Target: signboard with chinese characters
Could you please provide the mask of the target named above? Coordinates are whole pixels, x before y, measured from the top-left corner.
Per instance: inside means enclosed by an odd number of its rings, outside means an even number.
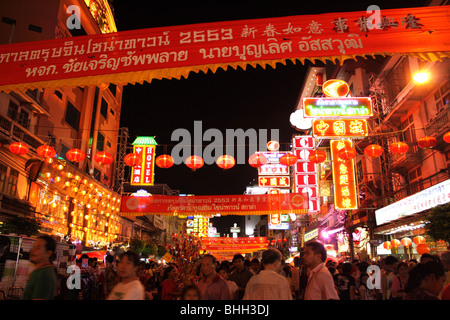
[[[258,168],[258,174],[261,175],[289,175],[289,167],[281,164],[266,164],[259,167]]]
[[[319,208],[318,185],[317,180],[317,169],[316,165],[308,160],[310,151],[315,149],[315,144],[313,136],[295,136],[292,145],[294,154],[298,160],[294,167],[294,176],[295,192],[302,193],[307,193],[309,197],[309,212],[312,213],[317,212]]]
[[[367,121],[364,119],[322,119],[318,120],[313,120],[313,135],[316,137],[325,138],[348,137],[355,138],[364,137],[368,135],[368,128]]]
[[[190,235],[192,235],[196,237],[208,237],[209,233],[210,226],[209,223],[209,218],[203,216],[197,215],[193,216],[189,216],[187,220],[186,221],[186,233]]]
[[[345,147],[353,147],[353,142],[350,140],[331,140],[330,143],[331,150],[334,193],[334,200],[335,208],[339,210],[354,210],[358,208],[358,204],[355,175],[355,168],[354,159],[344,160],[338,156],[338,151]]]
[[[289,230],[290,228],[290,219],[288,214],[271,214],[270,216],[269,214],[268,229],[271,230]]]
[[[136,166],[132,167],[131,178],[131,185],[148,185],[150,186],[154,184],[154,174],[155,156],[156,142],[153,137],[138,137],[133,143],[133,152],[143,159],[141,163]]]
[[[260,188],[261,187],[277,187],[275,188],[281,187],[279,188],[286,187],[290,187],[290,177],[288,176],[269,176],[271,177],[260,176],[258,179]]]
[[[367,97],[352,97],[350,98],[303,98],[303,103],[304,117],[309,118],[367,118],[373,116],[371,98]]]

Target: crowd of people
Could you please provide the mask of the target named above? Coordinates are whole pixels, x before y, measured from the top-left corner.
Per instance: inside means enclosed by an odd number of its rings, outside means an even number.
[[[325,247],[319,241],[311,241],[306,243],[300,256],[294,258],[292,265],[285,262],[279,249],[270,248],[262,252],[261,259],[254,258],[250,260],[239,254],[234,255],[232,261],[219,261],[212,255],[207,254],[195,261],[187,260],[182,263],[176,262],[160,264],[154,262],[146,263],[140,260],[140,255],[132,251],[126,251],[117,258],[110,255],[106,256],[104,266],[100,268],[97,259],[81,256],[77,263],[82,271],[80,277],[80,285],[77,290],[69,290],[63,285],[55,289],[55,275],[50,271],[52,251],[55,247],[50,237],[43,237],[38,239],[30,254],[31,261],[37,265],[36,269],[31,275],[29,284],[25,290],[25,299],[50,299],[57,296],[67,299],[94,300],[440,300],[450,300],[450,250],[438,255],[423,254],[419,261],[413,260],[401,261],[392,255],[375,262],[357,261],[338,263],[328,258]]]

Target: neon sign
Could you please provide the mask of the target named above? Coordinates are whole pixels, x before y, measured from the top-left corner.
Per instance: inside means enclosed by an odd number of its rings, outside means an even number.
[[[355,118],[367,118],[373,115],[371,100],[369,97],[354,97],[350,98],[303,98],[304,118],[334,118],[338,117]]]
[[[319,120],[313,120],[313,136],[318,137],[328,137],[332,138],[337,137],[350,137],[354,138],[359,137],[364,137],[368,135],[368,127],[366,119],[341,119],[337,120],[325,119],[321,119]]]
[[[349,140],[331,140],[330,143],[331,147],[332,165],[334,197],[335,208],[339,210],[353,210],[358,209],[357,193],[356,189],[355,168],[354,159],[344,160],[338,156],[339,150],[345,147],[353,147],[353,142]]]
[[[155,156],[156,142],[153,137],[138,137],[133,144],[133,152],[144,160],[137,166],[133,167],[131,177],[131,185],[154,185],[154,174]]]
[[[262,187],[290,187],[290,177],[288,176],[273,176],[269,177],[261,176],[259,178],[259,186]]]

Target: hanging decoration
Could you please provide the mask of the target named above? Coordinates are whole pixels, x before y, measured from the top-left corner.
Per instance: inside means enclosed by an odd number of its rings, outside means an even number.
[[[264,155],[257,153],[256,153],[249,157],[248,161],[250,165],[251,166],[256,168],[261,167],[261,166],[266,164],[267,163],[267,159]]]
[[[364,154],[369,157],[374,158],[381,156],[383,152],[383,148],[379,145],[375,144],[371,144],[364,149]]]
[[[429,251],[431,251],[429,247],[426,243],[422,243],[418,245],[417,245],[416,250],[420,256],[421,255],[431,252]]]
[[[420,244],[424,244],[426,243],[426,239],[422,236],[417,236],[413,238],[413,240],[414,244],[418,245]]]
[[[104,151],[100,152],[97,152],[94,156],[94,161],[102,165],[108,165],[112,163],[113,161],[113,157],[110,153]]]
[[[406,237],[404,239],[403,237],[400,241],[401,243],[404,247],[408,247],[411,246],[412,242],[412,240],[410,238]]]
[[[85,154],[82,150],[74,148],[67,151],[66,156],[67,159],[72,162],[80,162],[84,160],[85,158]]]
[[[220,168],[225,169],[229,169],[233,167],[236,163],[235,158],[229,155],[221,155],[216,161],[216,163]]]
[[[338,151],[338,155],[340,159],[347,160],[352,159],[356,157],[357,153],[356,149],[355,149],[352,147],[344,147]]]
[[[407,143],[403,142],[393,142],[389,147],[390,151],[395,154],[401,154],[406,153],[409,149],[409,147]]]
[[[383,244],[383,248],[387,250],[389,250],[393,247],[392,246],[390,241],[385,241]]]
[[[327,157],[326,154],[326,152],[322,150],[311,150],[308,158],[310,162],[317,163],[321,163],[325,161]]]
[[[443,137],[443,139],[446,143],[450,143],[450,130],[449,132],[445,133]]]
[[[136,153],[129,153],[124,157],[124,161],[126,165],[132,167],[136,166],[140,164],[142,160],[141,156],[140,158]]]
[[[435,137],[429,136],[425,136],[418,140],[418,146],[421,148],[427,149],[436,146],[437,142],[437,140]]]
[[[36,152],[40,157],[49,158],[53,158],[56,154],[56,152],[54,148],[48,145],[42,145],[37,148]]]
[[[19,155],[24,155],[28,153],[29,149],[29,148],[25,143],[21,142],[14,142],[9,146],[9,150],[14,154]]]
[[[167,154],[163,154],[163,155],[158,156],[155,161],[155,164],[159,167],[164,169],[172,167],[174,164],[174,158],[171,156]]]
[[[200,157],[196,155],[191,155],[193,156],[188,157],[185,162],[186,166],[187,166],[194,171],[204,166],[204,160]]]
[[[287,153],[279,159],[279,163],[286,166],[290,166],[296,164],[298,159],[296,156],[291,153]]]
[[[391,242],[391,246],[392,248],[396,248],[400,247],[401,243],[398,239],[392,239]]]

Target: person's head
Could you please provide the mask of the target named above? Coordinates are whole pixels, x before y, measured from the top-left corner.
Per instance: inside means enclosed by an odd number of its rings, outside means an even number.
[[[177,272],[176,268],[174,266],[170,265],[164,270],[163,279],[166,280],[164,279],[174,280],[176,278]]]
[[[351,274],[352,270],[353,270],[353,266],[352,264],[347,262],[348,263],[344,263],[342,268],[342,272],[343,274],[347,274],[347,275]]]
[[[360,279],[359,277],[360,283],[360,284],[366,286],[367,284],[367,280],[369,279],[369,275],[366,273],[364,272],[360,274]]]
[[[397,265],[399,261],[396,257],[392,256],[389,256],[385,258],[384,262],[384,266],[386,270],[396,273],[397,271]]]
[[[420,262],[422,263],[431,262],[429,261],[436,262],[434,257],[431,254],[425,253],[421,255]]]
[[[34,264],[38,265],[39,264],[45,264],[52,263],[53,257],[55,253],[56,249],[56,241],[51,237],[47,235],[42,235],[37,238],[32,247],[30,251],[30,261]]]
[[[113,264],[114,260],[114,257],[111,255],[107,255],[105,259],[105,264],[108,268],[109,267]]]
[[[442,264],[444,268],[446,271],[450,271],[450,251],[446,251],[441,254],[441,258]]]
[[[213,255],[207,254],[201,259],[201,271],[203,274],[203,275],[207,277],[212,276],[216,273],[215,268],[216,270],[216,259]]]
[[[399,264],[398,262],[397,269],[399,274],[407,274],[409,271],[408,264],[404,262],[400,262]]]
[[[140,258],[139,254],[133,251],[129,250],[121,254],[117,269],[118,275],[123,279],[121,280],[126,280],[131,279],[137,277],[137,273],[139,266]]]
[[[311,268],[312,269],[319,265],[320,264],[325,262],[327,257],[326,249],[322,243],[312,240],[314,241],[310,241],[305,244],[305,253],[304,257],[305,261],[305,265]]]
[[[232,262],[236,270],[241,271],[244,267],[244,263],[245,259],[244,258],[241,254],[238,254],[234,255]]]
[[[191,285],[183,288],[181,295],[181,299],[184,300],[200,300],[200,291],[196,286],[192,285]]]
[[[229,272],[229,270],[224,266],[220,266],[217,270],[217,271],[222,278],[226,280],[228,280]]]
[[[295,267],[299,267],[300,265],[300,257],[296,256],[298,257],[294,257],[293,262]]]
[[[442,290],[445,277],[445,271],[441,263],[430,261],[425,263],[418,263],[409,273],[409,277],[405,289],[406,292],[410,292],[416,288],[420,287],[437,296],[440,292]]]
[[[283,257],[279,250],[272,248],[268,249],[262,253],[262,258],[261,263],[264,267],[264,270],[272,270],[278,273],[281,269],[282,264],[281,262]]]
[[[255,259],[252,259],[251,264],[251,269],[255,272],[259,271],[260,267],[260,262],[257,258],[253,258]]]

